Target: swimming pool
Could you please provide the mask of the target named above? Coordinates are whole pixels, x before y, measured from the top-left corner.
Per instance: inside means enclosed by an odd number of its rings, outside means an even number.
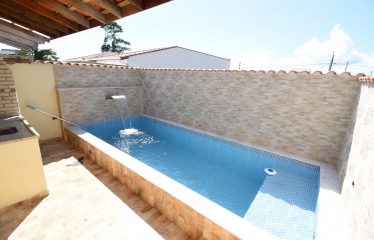
[[[139,129],[140,133],[124,136],[119,134],[119,130],[123,128],[121,120],[117,120],[95,123],[89,123],[85,125],[89,132],[180,183],[227,209],[251,223],[280,238],[287,239],[313,239],[316,226],[316,206],[319,188],[319,167],[292,159],[233,142],[224,140],[149,117],[143,116],[134,116],[125,121],[126,127],[130,127],[130,121],[133,128]],[[278,173],[274,176],[269,176],[263,170],[270,167]]]

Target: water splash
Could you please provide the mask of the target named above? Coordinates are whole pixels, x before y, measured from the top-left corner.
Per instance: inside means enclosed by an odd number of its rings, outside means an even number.
[[[156,141],[153,136],[151,136],[141,131],[137,130],[136,131],[136,132],[132,134],[122,134],[120,133],[118,137],[113,137],[114,141],[114,146],[118,148],[128,154],[130,154],[131,148],[132,146],[136,146],[137,148],[141,148],[146,145],[152,144],[159,143],[159,141]],[[128,130],[130,129],[126,129],[124,130]]]

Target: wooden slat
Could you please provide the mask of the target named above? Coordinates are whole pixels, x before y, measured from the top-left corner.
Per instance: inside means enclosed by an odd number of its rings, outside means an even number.
[[[122,8],[122,15],[125,17],[136,13],[139,12],[139,9],[133,5],[131,4],[128,5]]]
[[[62,4],[58,3],[57,1],[45,0],[35,0],[36,3],[47,8],[52,11],[56,12],[69,19],[87,28],[90,28],[90,25],[88,20],[81,15],[69,9]]]
[[[0,27],[0,37],[3,39],[5,39],[13,42],[16,43],[30,47],[35,47],[39,44],[38,43],[29,39],[21,37],[17,35],[10,33],[6,31],[3,31]]]
[[[137,8],[137,9],[141,11],[142,9],[143,11],[143,1],[141,0],[128,0],[130,3],[131,4]]]
[[[90,4],[85,3],[80,0],[64,0],[67,2],[71,5],[88,15],[102,23],[106,24],[105,16],[104,16],[98,11],[94,8],[89,5]]]
[[[70,33],[68,28],[64,27],[59,24],[55,23],[49,19],[23,6],[11,1],[9,1],[5,3],[4,2],[0,2],[0,6],[1,6],[12,11],[15,11],[24,16],[28,18],[34,20],[32,21],[37,22],[42,26],[47,26],[52,29],[55,29],[66,34]]]
[[[143,4],[143,10],[144,10],[157,6],[170,1],[171,0],[146,0],[148,1],[144,1]]]
[[[101,7],[107,10],[114,15],[119,18],[123,18],[122,17],[121,9],[116,5],[109,0],[95,0],[96,3]]]
[[[0,35],[0,42],[13,47],[21,49],[26,49],[30,47],[31,46],[24,45],[17,41],[17,42],[12,41],[8,39],[2,38]]]
[[[9,33],[12,34],[16,35],[22,38],[30,39],[30,40],[38,43],[41,44],[47,41],[49,41],[49,39],[41,35],[34,33],[33,32],[20,27],[5,21],[0,19],[0,29]]]
[[[29,0],[10,0],[12,1],[22,5],[40,14],[48,18],[52,21],[56,22],[68,28],[69,28],[75,32],[80,32],[78,31],[82,30],[78,25],[70,21],[58,14],[45,8],[44,7]]]
[[[52,29],[48,29],[50,28],[44,26],[40,26],[40,24],[33,21],[30,21],[17,13],[15,13],[12,11],[8,11],[2,7],[0,7],[0,17],[4,18],[18,24],[30,29],[32,29],[36,31],[52,38],[54,38],[62,36],[61,33],[56,30]]]

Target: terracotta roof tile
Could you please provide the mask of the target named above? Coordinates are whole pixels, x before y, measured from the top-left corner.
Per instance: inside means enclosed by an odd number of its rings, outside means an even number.
[[[369,77],[362,73],[357,73],[359,74],[353,75],[348,72],[344,72],[338,75],[334,70],[324,74],[320,71],[316,71],[312,73],[308,71],[299,71],[291,70],[288,72],[284,70],[274,71],[276,70],[267,70],[269,71],[261,70],[238,70],[216,69],[188,69],[166,68],[139,68],[129,67],[118,65],[101,64],[91,63],[79,63],[63,62],[41,61],[35,61],[30,64],[48,64],[59,65],[72,66],[89,67],[106,68],[119,69],[140,70],[163,71],[180,71],[203,72],[239,72],[243,73],[262,74],[302,74],[325,75],[333,75],[354,76],[359,77],[360,81],[370,81],[370,82],[374,81],[374,77]]]
[[[365,77],[360,77],[359,80],[361,82],[374,82],[374,77],[372,76],[363,76]]]

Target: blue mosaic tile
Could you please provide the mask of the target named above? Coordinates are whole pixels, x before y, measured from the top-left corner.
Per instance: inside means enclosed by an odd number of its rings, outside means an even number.
[[[125,126],[129,125],[130,120],[134,126],[144,132],[146,136],[155,137],[155,144],[149,144],[142,146],[132,145],[131,155],[204,196],[212,200],[248,221],[282,239],[314,239],[316,224],[316,207],[319,189],[319,167],[302,161],[223,139],[144,116],[134,116],[127,119]],[[104,122],[90,123],[85,125],[91,133],[121,149],[122,139],[118,144],[118,130],[123,128],[121,120],[112,120]],[[278,173],[274,176],[267,176],[264,172],[264,168],[273,167]]]

